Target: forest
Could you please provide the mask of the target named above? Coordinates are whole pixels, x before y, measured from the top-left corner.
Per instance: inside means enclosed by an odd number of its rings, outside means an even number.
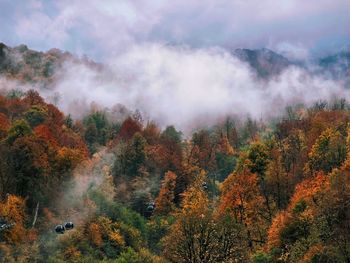
[[[350,263],[350,0],[178,0],[174,1],[158,0],[0,0],[0,263]]]
[[[137,110],[124,119],[111,121],[103,110],[92,110],[81,119],[74,120],[52,104],[48,103],[34,90],[23,92],[12,90],[0,96],[0,256],[1,262],[230,262],[350,262],[350,105],[343,99],[320,101],[309,107],[294,105],[287,107],[278,118],[265,122],[248,118],[241,120],[229,117],[206,129],[199,129],[186,137],[174,125],[161,129],[154,121],[145,121]],[[67,221],[74,222],[74,229],[60,234],[55,233],[54,227]]]

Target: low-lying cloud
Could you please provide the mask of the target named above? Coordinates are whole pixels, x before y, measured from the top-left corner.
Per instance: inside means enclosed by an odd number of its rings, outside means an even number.
[[[250,48],[269,47],[294,60],[307,60],[313,51],[334,51],[332,45],[339,46],[349,41],[349,0],[321,0],[316,4],[301,0],[280,1],[270,0],[231,1],[227,0],[131,1],[66,0],[58,1],[31,0],[26,2],[5,0],[0,3],[1,25],[0,40],[12,45],[24,43],[35,49],[43,50],[55,47],[70,51],[79,55],[85,54],[107,65],[107,70],[100,70],[81,64],[67,62],[54,87],[39,91],[48,99],[57,103],[60,108],[78,118],[82,117],[94,102],[102,108],[122,104],[131,110],[139,109],[146,118],[153,119],[162,125],[174,124],[185,130],[210,123],[226,115],[250,115],[256,118],[278,115],[287,104],[296,103],[308,104],[321,99],[328,99],[334,96],[349,97],[348,92],[341,83],[310,74],[301,68],[290,66],[280,75],[268,80],[259,80],[247,65],[229,54],[236,47]],[[6,81],[8,86],[18,87],[18,83]],[[31,88],[27,84],[23,89]]]
[[[146,120],[154,120],[163,127],[167,125],[175,125],[187,133],[200,126],[213,124],[217,121],[227,116],[250,116],[259,120],[282,115],[286,105],[298,103],[309,105],[317,101],[335,98],[349,98],[349,92],[340,81],[329,79],[310,73],[301,67],[289,66],[279,75],[273,76],[269,79],[262,79],[257,77],[255,72],[245,63],[239,60],[227,50],[218,47],[208,48],[193,48],[186,46],[173,46],[150,43],[131,46],[125,53],[110,58],[103,67],[92,67],[84,63],[68,60],[55,75],[57,79],[54,86],[43,89],[39,86],[22,85],[17,82],[0,79],[0,85],[9,89],[18,89],[27,90],[31,88],[37,89],[48,100],[54,103],[67,114],[71,114],[75,118],[81,118],[87,114],[92,107],[108,110],[112,115],[116,115],[114,119],[120,119],[131,111],[140,110]]]
[[[132,110],[139,109],[143,115],[163,125],[174,124],[185,130],[193,128],[199,124],[209,124],[221,117],[229,115],[249,115],[255,118],[276,116],[281,114],[286,105],[296,103],[310,104],[319,100],[330,99],[334,97],[349,97],[349,92],[342,87],[341,83],[309,74],[306,70],[292,66],[288,68],[279,75],[267,80],[258,79],[246,63],[242,62],[225,50],[218,48],[196,49],[185,47],[154,44],[135,45],[125,54],[110,59],[108,63],[108,70],[102,71],[95,70],[82,64],[66,64],[59,81],[54,91],[60,94],[59,106],[66,112],[78,117],[85,113],[92,103],[111,108],[117,104],[122,104]]]

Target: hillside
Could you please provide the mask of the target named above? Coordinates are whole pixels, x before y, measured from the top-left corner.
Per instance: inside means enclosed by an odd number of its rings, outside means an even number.
[[[241,49],[236,49],[234,52],[234,56],[237,56],[237,58],[249,64],[251,68],[255,70],[258,76],[262,78],[266,78],[278,75],[285,69],[293,64],[289,60],[281,55],[274,52],[268,49],[264,48],[259,50]]]
[[[53,48],[46,52],[41,52],[30,49],[25,45],[20,45],[16,47],[10,47],[0,42],[0,74],[10,79],[13,79],[25,83],[36,84],[42,87],[47,87],[54,84],[58,77],[57,75],[61,72],[65,63],[70,62],[70,63],[83,64],[94,69],[98,69],[102,66],[86,58],[79,58],[73,55],[68,52],[64,52],[58,49]]]
[[[0,262],[230,262],[348,262],[350,258],[349,236],[350,202],[350,154],[350,106],[345,99],[337,98],[330,101],[319,101],[310,106],[290,105],[275,118],[265,121],[231,116],[217,121],[210,126],[194,131],[186,138],[175,124],[161,127],[150,119],[145,120],[139,111],[124,111],[127,116],[111,118],[109,109],[93,107],[80,118],[73,119],[54,105],[44,100],[39,92],[32,90],[19,92],[1,87],[0,104]],[[23,46],[12,48],[1,45],[1,75],[27,85],[52,85],[64,62],[85,63],[101,70],[101,65],[79,59],[62,51],[35,52]],[[269,50],[254,51],[241,49],[237,54],[263,77],[279,74],[291,64],[288,60]],[[328,70],[340,59],[334,57],[321,61],[320,65]],[[74,224],[73,230],[69,228],[69,221]]]
[[[318,64],[320,65],[321,69],[321,74],[327,75],[332,77],[338,80],[342,80],[346,83],[346,87],[350,87],[350,51],[341,51],[337,53],[329,56],[327,56],[320,59],[319,58]]]

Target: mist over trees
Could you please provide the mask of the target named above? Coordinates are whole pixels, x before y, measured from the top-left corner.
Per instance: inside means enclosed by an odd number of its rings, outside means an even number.
[[[138,110],[131,110],[119,103],[112,107],[95,103],[88,105],[75,104],[78,115],[63,110],[58,102],[64,100],[54,91],[67,61],[93,69],[98,84],[106,75],[104,66],[60,51],[36,52],[24,46],[12,48],[0,44],[0,72],[6,81],[0,82],[0,262],[160,262],[272,262],[350,262],[350,172],[350,104],[340,96],[305,104],[299,102],[288,105],[281,99],[284,109],[267,118],[226,113],[213,119],[191,123],[192,132],[182,130],[184,122],[165,124],[158,123]],[[275,54],[267,50],[257,51],[241,50],[239,54],[246,59],[250,56],[257,58],[259,68],[263,66],[262,59],[274,58]],[[177,110],[184,106],[183,114],[199,107],[198,103],[176,105],[170,104],[164,96],[167,111],[179,118]],[[62,234],[55,233],[55,226],[73,221],[75,228]],[[265,72],[259,82],[268,83],[278,81]],[[282,61],[283,67],[290,67],[279,55],[277,61]],[[270,72],[280,71],[271,64]],[[253,100],[246,107],[255,107]],[[90,96],[99,95],[91,90]],[[74,91],[76,82],[69,88]],[[69,75],[79,74],[72,70]]]
[[[126,0],[0,0],[0,263],[350,263],[350,0],[264,0],[178,0],[174,1]]]
[[[174,125],[162,129],[151,121],[144,121],[138,112],[124,119],[111,121],[104,110],[93,110],[80,120],[65,115],[53,105],[45,102],[37,92],[31,91],[18,95],[12,92],[0,96],[1,141],[0,146],[0,209],[2,224],[14,224],[0,231],[0,248],[1,262],[348,262],[350,258],[349,202],[350,198],[349,147],[350,107],[344,100],[318,103],[311,107],[290,107],[275,121],[265,123],[248,118],[245,122],[229,118],[206,129],[197,130],[187,139]],[[54,225],[69,219],[75,220],[76,228],[70,232],[60,236],[53,232]]]

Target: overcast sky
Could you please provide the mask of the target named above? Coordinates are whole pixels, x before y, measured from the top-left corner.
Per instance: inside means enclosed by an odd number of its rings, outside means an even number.
[[[321,76],[311,75],[302,68],[290,67],[279,76],[266,82],[258,81],[249,67],[231,55],[231,50],[238,47],[253,48],[267,47],[293,59],[307,59],[318,53],[336,52],[350,44],[350,0],[153,0],[0,0],[0,41],[11,46],[26,44],[32,49],[43,50],[58,48],[80,55],[86,54],[91,58],[109,65],[111,75],[106,76],[82,64],[66,64],[54,89],[42,91],[48,100],[54,92],[58,92],[61,99],[58,106],[67,113],[71,113],[76,117],[86,113],[92,103],[111,108],[120,103],[132,110],[139,109],[143,114],[163,125],[175,124],[186,132],[199,125],[213,123],[219,118],[229,115],[249,115],[255,118],[283,113],[285,105],[300,103],[310,105],[317,100],[344,97],[350,100],[350,90],[344,88],[344,83]]]
[[[205,47],[218,46],[228,48],[244,47],[251,48],[267,47],[285,54],[299,58],[307,56],[312,52],[327,52],[336,48],[340,48],[349,43],[350,37],[350,0],[228,0],[178,0],[174,1],[152,0],[62,0],[58,1],[44,0],[0,0],[0,41],[13,46],[23,43],[34,49],[45,50],[55,47],[81,55],[85,54],[97,60],[102,60],[114,53],[119,53],[136,43],[148,42],[175,45],[186,45],[192,47]]]

